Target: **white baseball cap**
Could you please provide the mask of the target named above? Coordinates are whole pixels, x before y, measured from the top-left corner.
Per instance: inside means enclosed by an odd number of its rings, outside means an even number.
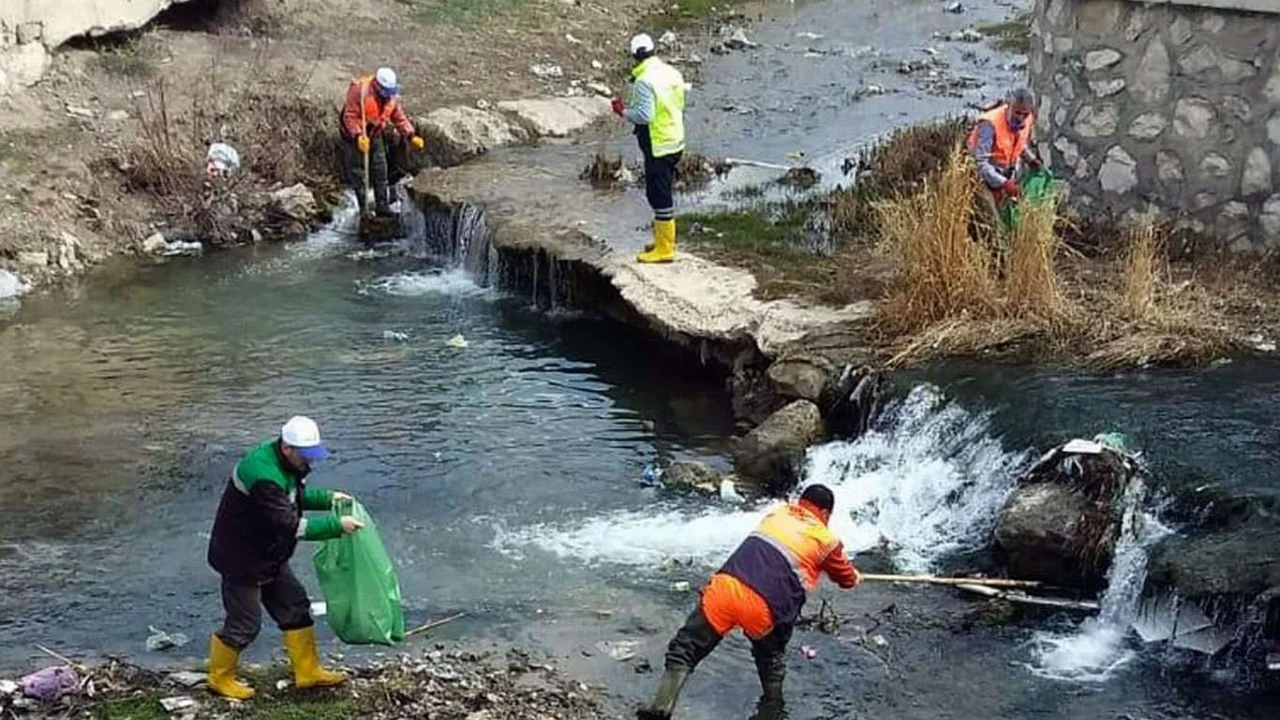
[[[284,444],[297,449],[299,454],[308,461],[314,461],[324,459],[328,454],[327,450],[322,442],[318,426],[312,419],[304,416],[293,416],[281,428],[281,439]]]
[[[378,85],[385,93],[387,97],[398,95],[400,90],[396,73],[391,68],[383,67],[377,70],[375,74],[375,79]]]
[[[633,56],[641,52],[652,52],[655,47],[653,39],[647,33],[640,33],[631,38],[629,46],[630,52]]]

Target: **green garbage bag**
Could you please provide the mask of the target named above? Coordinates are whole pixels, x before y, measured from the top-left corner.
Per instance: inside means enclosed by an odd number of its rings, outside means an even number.
[[[353,517],[365,524],[361,530],[337,539],[322,542],[316,550],[313,559],[317,575],[327,606],[328,624],[344,643],[390,645],[403,641],[405,631],[400,589],[395,571],[371,517],[359,502],[352,501],[345,507],[335,507],[335,513]]]
[[[1057,192],[1056,180],[1050,171],[1043,167],[1038,168],[1029,168],[1017,179],[1020,190],[1020,201],[1016,203],[1012,202],[1005,203],[1001,209],[1001,219],[1005,226],[1010,229],[1015,228],[1018,221],[1020,205],[1043,202]]]

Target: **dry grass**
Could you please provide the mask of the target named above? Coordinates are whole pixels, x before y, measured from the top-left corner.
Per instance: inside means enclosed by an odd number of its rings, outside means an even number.
[[[1157,238],[1155,228],[1149,224],[1130,230],[1128,251],[1124,263],[1124,307],[1130,315],[1139,319],[1149,318],[1155,312],[1156,292],[1158,283],[1157,268],[1158,257],[1162,254],[1162,244]]]
[[[1058,231],[1057,199],[1022,205],[1016,227],[995,246],[973,239],[974,193],[982,191],[966,154],[956,145],[946,166],[923,184],[917,193],[877,204],[883,241],[898,259],[897,275],[881,303],[878,323],[890,367],[951,355],[1006,356],[1037,360],[1069,358],[1101,370],[1128,366],[1200,364],[1230,348],[1232,334],[1213,290],[1192,281],[1170,282],[1159,232],[1148,226],[1130,231],[1128,252],[1116,262],[1067,255]]]
[[[884,304],[884,322],[905,331],[916,330],[941,321],[958,317],[985,318],[997,316],[999,310],[996,274],[990,253],[981,245],[972,241],[969,231],[974,193],[978,190],[976,176],[969,167],[959,146],[953,146],[949,163],[917,193],[878,203],[879,225],[884,240],[900,258],[901,277]]]
[[[1004,276],[1004,283],[1009,312],[1018,317],[1032,317],[1047,321],[1056,321],[1064,315],[1064,301],[1056,268],[1057,259],[1063,246],[1055,230],[1058,199],[1054,197],[1042,202],[1030,203],[1021,208],[1019,223],[1009,235],[1009,251]]]

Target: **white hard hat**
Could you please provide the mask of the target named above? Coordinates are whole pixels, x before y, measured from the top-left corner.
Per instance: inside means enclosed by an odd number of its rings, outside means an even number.
[[[375,74],[375,79],[378,85],[389,95],[396,95],[399,91],[398,79],[396,73],[391,69],[387,67],[382,67],[377,70]]]
[[[327,456],[327,451],[322,441],[318,427],[314,420],[304,416],[293,416],[281,428],[281,440],[284,444],[297,449],[300,455],[308,460],[319,460]]]
[[[634,56],[642,52],[653,52],[655,45],[653,40],[647,33],[640,33],[631,38],[629,46],[630,48],[630,53]]]

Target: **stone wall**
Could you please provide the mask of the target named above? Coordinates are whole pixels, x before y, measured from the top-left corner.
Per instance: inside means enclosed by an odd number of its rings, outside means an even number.
[[[1030,67],[1032,85],[1042,100],[1037,133],[1057,174],[1070,179],[1072,202],[1086,212],[1111,211],[1125,219],[1153,213],[1176,219],[1178,227],[1221,240],[1236,251],[1280,250],[1280,21],[1280,1],[1267,0],[1268,12],[1239,11],[1225,6],[1264,7],[1258,0],[1180,0],[1175,4],[1149,4],[1127,0],[1036,0]]]
[[[95,36],[140,28],[172,5],[187,0],[0,0],[0,96],[12,94],[36,83],[42,78],[50,63],[50,53],[68,40],[82,36]]]

